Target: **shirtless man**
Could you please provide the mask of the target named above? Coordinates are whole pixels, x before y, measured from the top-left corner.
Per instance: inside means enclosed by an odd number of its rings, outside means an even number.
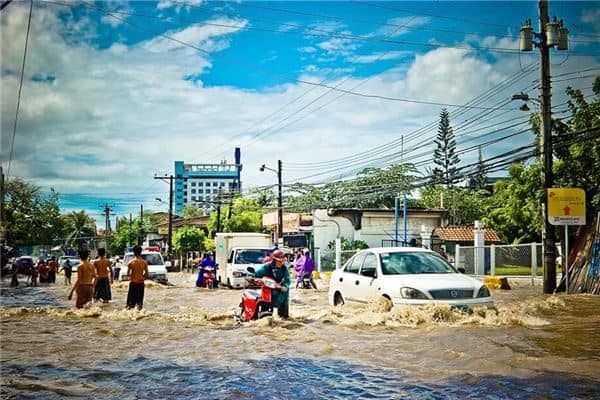
[[[99,301],[101,298],[104,303],[108,303],[111,298],[111,290],[110,286],[113,282],[113,270],[110,261],[105,256],[106,253],[104,248],[99,248],[98,251],[99,258],[94,261],[93,264],[97,278],[94,291],[94,300]]]
[[[144,279],[149,276],[148,265],[146,261],[141,256],[142,249],[141,246],[134,246],[133,251],[135,258],[130,261],[127,265],[128,270],[127,274],[130,278],[129,290],[128,291],[126,308],[131,309],[137,306],[140,311],[143,307],[144,289]]]
[[[68,295],[68,300],[72,299],[73,292],[76,291],[77,295],[76,302],[76,308],[82,308],[87,303],[92,300],[94,286],[96,278],[96,274],[93,266],[87,261],[89,254],[89,250],[81,248],[78,252],[82,263],[77,268],[77,279],[75,282]]]

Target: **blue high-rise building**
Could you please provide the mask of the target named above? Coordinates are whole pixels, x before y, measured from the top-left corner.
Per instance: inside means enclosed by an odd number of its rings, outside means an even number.
[[[174,214],[181,215],[184,207],[191,204],[208,211],[216,208],[216,202],[221,194],[229,194],[233,192],[241,192],[241,171],[242,169],[240,148],[235,148],[235,164],[228,164],[225,160],[217,164],[187,164],[182,161],[175,161]]]

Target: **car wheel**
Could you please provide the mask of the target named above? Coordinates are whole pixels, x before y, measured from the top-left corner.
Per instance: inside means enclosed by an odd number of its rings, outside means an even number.
[[[333,299],[334,305],[335,306],[340,306],[344,304],[345,304],[345,302],[340,292],[336,292],[334,295],[334,301]]]

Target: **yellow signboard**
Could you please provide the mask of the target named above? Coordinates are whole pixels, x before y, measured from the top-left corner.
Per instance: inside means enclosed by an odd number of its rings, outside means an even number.
[[[573,188],[551,188],[547,189],[548,199],[548,220],[553,225],[586,225],[585,191],[583,189]]]

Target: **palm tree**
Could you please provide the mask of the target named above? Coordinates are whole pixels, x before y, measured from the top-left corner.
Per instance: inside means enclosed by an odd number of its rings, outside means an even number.
[[[66,247],[77,247],[86,242],[86,238],[96,235],[95,229],[93,226],[93,220],[88,216],[84,210],[79,211],[74,211],[66,216],[67,222],[67,230]]]

